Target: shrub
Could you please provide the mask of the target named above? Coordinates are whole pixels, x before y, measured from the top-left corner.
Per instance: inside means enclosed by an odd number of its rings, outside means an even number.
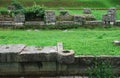
[[[5,8],[1,8],[0,10],[0,14],[5,15],[9,14],[9,11]]]
[[[23,7],[21,3],[15,0],[12,0],[12,1],[11,5],[14,6],[15,6],[16,10],[23,9]]]
[[[115,75],[114,77],[112,66],[110,62],[103,60],[105,61],[102,60],[94,59],[94,64],[91,68],[90,66],[88,73],[89,73],[89,78],[115,78]]]
[[[44,12],[45,12],[44,8],[38,5],[34,5],[31,7],[26,8],[24,12],[25,14],[26,20],[30,20],[31,18],[31,20],[37,18],[41,19],[39,18],[43,19],[44,17]]]

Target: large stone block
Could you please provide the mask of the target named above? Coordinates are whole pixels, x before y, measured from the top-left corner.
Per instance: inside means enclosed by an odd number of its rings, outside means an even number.
[[[48,11],[45,11],[45,16],[44,17],[46,25],[55,25],[56,19],[55,11],[50,10],[46,10]]]
[[[73,16],[69,14],[69,12],[65,10],[61,10],[63,11],[60,11],[60,15],[58,16],[57,17],[57,21],[73,21]]]
[[[25,21],[25,15],[20,13],[16,15],[15,14],[14,21],[15,22],[20,23],[24,23]]]
[[[37,26],[41,26],[45,25],[44,21],[29,21],[25,22],[25,25],[30,25],[31,26],[32,25]]]
[[[14,45],[10,44],[12,45],[0,45],[0,62],[7,62],[5,63],[10,62],[18,62],[18,54],[24,49],[25,45],[21,44],[15,44],[17,45],[13,44]]]
[[[52,46],[48,47],[50,46],[46,47],[40,47],[28,46],[30,47],[26,47],[20,54],[20,62],[31,62],[35,61],[33,62],[46,61],[56,61],[57,51],[57,50],[56,46]]]
[[[97,26],[98,24],[99,26],[103,25],[103,23],[100,19],[100,21],[87,21],[86,24],[87,25]]]
[[[92,13],[90,8],[84,8],[83,13],[86,14],[91,14]]]
[[[77,24],[84,25],[86,21],[85,16],[78,15],[74,15],[74,22]]]
[[[109,8],[108,10],[108,14],[116,16],[116,8]]]
[[[58,21],[57,20],[56,25],[74,25],[75,24],[74,21]]]
[[[75,62],[74,61],[74,51],[72,50],[64,50],[58,53],[58,62],[67,64]]]
[[[16,62],[17,63],[9,63],[5,62],[7,63],[0,63],[0,75],[13,75],[17,74],[21,72],[20,69],[21,71],[20,64]]]

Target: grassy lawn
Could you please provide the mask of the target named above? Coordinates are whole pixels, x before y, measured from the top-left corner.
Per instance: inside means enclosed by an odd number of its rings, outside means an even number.
[[[102,28],[90,29],[79,28],[81,29],[71,29],[66,32],[63,30],[41,30],[37,31],[31,30],[30,31],[26,30],[0,30],[0,44],[24,44],[28,45],[45,46],[49,46],[56,45],[57,42],[63,42],[64,44],[65,49],[71,49],[75,50],[77,56],[78,55],[84,55],[82,54],[89,55],[120,55],[120,46],[116,46],[112,44],[112,41],[115,40],[120,40],[120,28],[112,28],[106,29]]]

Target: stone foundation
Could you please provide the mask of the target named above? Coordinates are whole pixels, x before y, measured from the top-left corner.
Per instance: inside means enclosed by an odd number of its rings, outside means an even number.
[[[75,56],[73,50],[64,50],[63,45],[62,43],[58,43],[57,46],[45,46],[47,47],[39,46],[28,46],[21,44],[0,45],[0,77],[5,76],[18,76],[22,77],[29,76],[65,76],[73,76],[82,75],[87,76],[88,74],[88,68],[89,68],[94,65],[95,62],[102,62],[106,61],[111,64],[111,65],[113,68],[113,72],[119,76],[120,76],[120,58],[119,54],[118,56],[103,55],[99,56],[85,55]]]

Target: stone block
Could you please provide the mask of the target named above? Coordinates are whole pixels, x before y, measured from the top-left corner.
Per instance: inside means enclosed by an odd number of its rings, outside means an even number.
[[[20,13],[16,15],[15,14],[14,21],[14,22],[21,23],[25,22],[25,15]]]
[[[58,16],[57,17],[57,21],[73,21],[73,16],[69,14],[69,12],[65,10],[61,10],[63,11],[60,11],[60,15]]]
[[[54,72],[58,73],[56,72],[57,68],[56,62],[42,62],[42,67],[40,68],[40,72],[47,72],[45,71],[49,72],[52,71],[50,72],[54,71]]]
[[[84,25],[86,21],[85,16],[78,15],[74,15],[74,20],[75,24]]]
[[[27,63],[29,62],[23,62],[25,63],[20,63],[21,67],[21,72],[24,72],[24,74],[27,73],[25,74],[30,73],[34,73],[39,72],[39,70],[41,66],[39,63],[35,62],[31,62]]]
[[[26,47],[20,54],[20,61],[23,62],[30,62],[35,61],[33,62],[46,61],[55,61],[56,60],[57,52],[56,46],[52,46],[48,47],[50,46],[46,47],[40,47],[28,46],[30,47]]]
[[[108,14],[116,16],[116,8],[109,8],[108,10]]]
[[[10,5],[6,8],[11,11],[17,10],[16,9],[16,7],[12,5]]]
[[[0,63],[0,75],[6,75],[4,74],[9,75],[11,75],[20,73],[21,68],[20,70],[20,64],[16,62],[17,63],[9,63],[5,62],[7,63]]]
[[[18,54],[24,49],[25,45],[21,44],[15,44],[17,45],[13,44],[14,45],[10,44],[12,45],[0,45],[0,62],[6,62],[4,63],[9,62],[17,62],[18,60]]]
[[[108,25],[114,25],[116,20],[115,17],[115,16],[108,14],[104,14],[102,17],[103,24]]]
[[[97,26],[98,24],[99,26],[103,25],[103,23],[100,19],[100,21],[87,21],[86,24],[87,25]]]
[[[37,26],[41,26],[45,25],[44,21],[29,21],[25,22],[25,25],[32,25]]]
[[[84,8],[83,13],[86,14],[91,14],[92,13],[90,8]]]
[[[75,62],[74,61],[74,51],[72,50],[64,50],[60,52],[58,52],[58,62],[67,64]]]
[[[56,25],[73,25],[76,24],[72,21],[58,21],[57,20]]]
[[[119,46],[120,46],[120,40],[117,40],[113,41],[113,44]]]
[[[45,17],[44,17],[46,25],[55,25],[56,19],[55,11],[50,10],[46,10],[48,11],[45,11]]]
[[[116,26],[120,26],[120,20],[116,20],[115,24]]]
[[[14,25],[13,21],[1,21],[0,24],[0,26],[14,26]]]

